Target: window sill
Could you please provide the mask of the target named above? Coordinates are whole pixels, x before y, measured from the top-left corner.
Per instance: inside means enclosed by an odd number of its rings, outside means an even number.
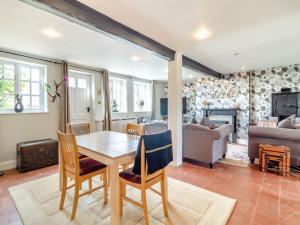
[[[18,113],[16,112],[10,111],[12,112],[8,111],[7,112],[3,111],[1,112],[0,110],[0,115],[17,115],[32,114],[51,114],[47,111],[27,111]]]

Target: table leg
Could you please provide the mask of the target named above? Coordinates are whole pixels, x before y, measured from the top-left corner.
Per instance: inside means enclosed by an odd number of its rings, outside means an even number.
[[[120,215],[119,200],[120,196],[119,187],[119,164],[117,163],[113,163],[115,164],[110,165],[110,175],[111,187],[110,185],[111,193],[111,224],[114,225],[119,225],[120,223]]]

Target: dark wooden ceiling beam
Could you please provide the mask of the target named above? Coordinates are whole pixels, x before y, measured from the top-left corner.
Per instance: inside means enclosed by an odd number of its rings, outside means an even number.
[[[182,65],[187,68],[197,72],[201,72],[202,73],[207,74],[220,79],[222,76],[222,74],[200,63],[194,60],[183,55],[182,60]]]
[[[174,59],[176,51],[173,50],[150,38],[128,27],[97,11],[78,1],[74,0],[19,0],[21,1],[51,13],[68,20],[84,26],[94,30],[98,32],[107,34],[113,37],[117,37],[121,39],[126,40],[134,44],[142,47],[147,49],[151,51],[157,55],[169,61],[175,60]],[[211,75],[216,77],[220,77],[219,73],[205,66],[200,63],[185,56],[183,56],[183,66],[193,70]]]

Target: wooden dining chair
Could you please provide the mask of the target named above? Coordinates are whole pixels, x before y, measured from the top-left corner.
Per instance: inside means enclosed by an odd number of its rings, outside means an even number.
[[[144,134],[144,130],[143,126],[139,124],[129,123],[128,123],[126,128],[126,132],[127,134],[135,136],[136,138],[140,138],[140,136]],[[123,170],[127,170],[133,162],[128,162],[130,163],[123,164],[122,167]]]
[[[167,190],[166,189],[166,172],[165,168],[160,169],[148,175],[148,166],[146,158],[145,147],[144,141],[142,139],[141,152],[140,159],[135,159],[140,161],[141,174],[139,175],[136,174],[130,169],[123,171],[119,174],[120,182],[120,215],[123,216],[123,201],[126,200],[131,203],[143,209],[144,213],[144,221],[146,225],[149,225],[149,220],[148,215],[147,204],[146,189],[150,189],[157,194],[161,195],[162,199],[163,209],[165,216],[168,217],[167,201],[166,194]],[[138,202],[126,196],[126,185],[129,185],[140,190],[141,192],[141,197],[142,203]],[[160,185],[161,191],[159,192],[151,187],[160,181]],[[161,147],[162,150],[165,147]]]
[[[104,187],[104,203],[107,203],[107,191],[108,187],[107,180],[107,166],[104,164],[95,160],[88,158],[79,160],[78,155],[78,149],[76,141],[74,134],[66,134],[58,131],[58,136],[60,149],[62,168],[62,176],[63,182],[62,191],[59,209],[63,209],[67,189],[75,187],[72,212],[71,215],[71,221],[75,218],[78,202],[79,197],[89,194]],[[80,194],[79,195],[80,188],[83,182],[87,180],[91,180],[94,176],[99,176],[100,179],[101,174],[103,177],[103,185],[93,188],[90,184],[89,190]],[[73,185],[67,186],[67,178],[70,178],[76,182]]]
[[[127,125],[126,132],[127,134],[134,135],[138,137],[139,137],[144,134],[144,129],[142,125],[138,124],[128,123]]]

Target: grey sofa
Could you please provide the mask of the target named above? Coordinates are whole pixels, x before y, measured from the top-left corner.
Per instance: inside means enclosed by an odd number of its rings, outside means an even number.
[[[267,127],[250,126],[248,133],[248,155],[250,159],[251,163],[254,163],[255,158],[259,158],[259,144],[262,143],[289,146],[291,151],[291,166],[300,166],[300,129],[273,128]]]
[[[211,129],[207,127],[195,124],[184,124],[183,127],[183,157],[186,159],[190,159],[208,164],[212,168],[214,163],[220,158],[225,156],[227,152],[227,145],[228,137],[233,131],[233,126],[230,124],[223,125],[215,129]]]
[[[207,127],[199,125],[193,124],[184,124],[183,127],[183,157],[186,159],[190,159],[195,161],[202,162],[208,164],[212,168],[214,163],[220,158],[226,154],[227,150],[227,145],[228,137],[233,131],[233,126],[229,124],[224,125],[219,127],[215,129],[211,129]],[[168,130],[168,124],[165,122],[152,122],[154,123],[143,124],[145,132],[145,134],[153,134],[162,132]]]

